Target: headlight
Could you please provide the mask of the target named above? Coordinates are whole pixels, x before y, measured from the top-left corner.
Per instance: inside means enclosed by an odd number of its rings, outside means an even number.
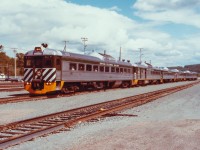
[[[51,85],[52,83],[51,82],[47,82],[46,85]]]
[[[25,82],[26,85],[30,85],[32,83],[28,82]]]

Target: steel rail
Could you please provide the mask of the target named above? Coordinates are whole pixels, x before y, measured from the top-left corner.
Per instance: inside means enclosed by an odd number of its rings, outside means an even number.
[[[10,146],[16,144],[23,142],[42,135],[46,134],[62,129],[66,127],[68,128],[78,123],[101,117],[104,115],[125,109],[141,105],[159,98],[173,93],[190,87],[194,85],[200,83],[198,82],[189,84],[175,87],[147,93],[142,94],[110,101],[92,105],[74,109],[56,113],[38,117],[12,123],[5,125],[0,127],[0,148],[5,148]]]

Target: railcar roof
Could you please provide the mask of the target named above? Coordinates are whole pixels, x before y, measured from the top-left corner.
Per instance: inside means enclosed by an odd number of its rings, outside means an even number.
[[[104,61],[97,57],[87,55],[74,53],[68,52],[62,52],[63,55],[61,56],[65,57],[77,59],[81,60],[85,60],[99,62],[104,62]]]
[[[118,61],[116,61],[112,59],[110,60],[102,58],[104,57],[93,56],[81,54],[69,52],[60,51],[60,50],[45,48],[47,49],[44,49],[40,52],[36,52],[33,50],[31,50],[26,53],[25,52],[25,56],[35,56],[50,55],[61,56],[71,58],[82,60],[94,61],[95,62],[106,63],[122,65],[128,66],[132,66],[132,64],[128,62]],[[102,56],[101,54],[98,55]]]
[[[148,68],[148,66],[146,64],[142,63],[138,62],[140,63],[136,63],[137,66],[135,67],[144,68]]]
[[[62,56],[62,52],[60,51],[59,50],[46,48],[46,49],[41,50],[43,51],[36,52],[35,50],[31,50],[26,53],[25,52],[25,56],[34,56],[47,55],[51,55]]]

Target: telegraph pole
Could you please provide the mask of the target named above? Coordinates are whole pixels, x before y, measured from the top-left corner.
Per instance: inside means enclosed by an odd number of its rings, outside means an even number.
[[[82,39],[84,46],[83,44],[84,48],[84,53],[85,55],[85,51],[87,44],[86,46],[86,41],[88,41],[88,38],[84,37],[80,38]]]
[[[119,61],[121,61],[121,47],[120,45],[120,50],[119,57]]]
[[[140,63],[142,63],[142,59],[141,58],[143,54],[142,53],[143,48],[139,48],[140,52],[139,50],[140,54]]]
[[[16,60],[17,48],[12,48],[15,55],[15,59],[14,63],[15,62],[14,67],[15,71],[14,69],[15,73],[15,79],[16,77]]]
[[[65,45],[63,51],[67,52],[66,51],[66,49],[67,45],[66,47],[67,43],[68,42],[70,41],[65,41],[67,40],[63,41]]]

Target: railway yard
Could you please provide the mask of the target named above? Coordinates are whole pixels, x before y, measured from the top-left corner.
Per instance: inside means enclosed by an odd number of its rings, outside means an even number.
[[[30,96],[23,88],[23,83],[14,83],[4,82],[0,83],[0,138],[0,148],[12,150],[24,149],[34,149],[39,150],[48,149],[52,150],[59,149],[69,150],[67,149],[107,149],[199,149],[200,143],[199,137],[200,135],[200,123],[199,119],[200,113],[200,96],[199,89],[200,87],[199,80],[154,85],[142,86],[131,88],[120,88],[104,90],[84,92],[61,95],[50,95]]]

